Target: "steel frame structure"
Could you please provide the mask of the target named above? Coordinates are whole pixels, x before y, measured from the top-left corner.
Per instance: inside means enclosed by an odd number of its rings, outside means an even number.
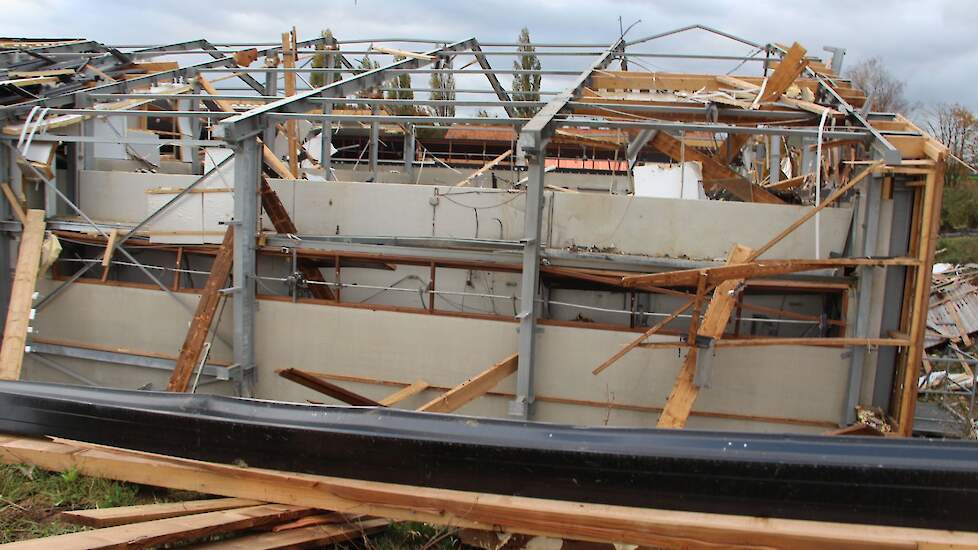
[[[847,121],[847,126],[824,130],[787,124],[797,113],[761,109],[745,112],[746,117],[782,119],[786,124],[767,122],[764,126],[652,119],[626,120],[577,117],[574,109],[584,107],[610,109],[621,104],[582,101],[592,79],[616,60],[625,64],[629,58],[660,57],[768,63],[788,52],[779,46],[763,45],[698,24],[629,41],[623,36],[599,53],[584,71],[524,70],[496,70],[488,63],[488,56],[515,53],[485,51],[482,47],[509,47],[517,44],[479,42],[474,38],[451,43],[437,40],[391,38],[345,41],[318,38],[297,43],[299,52],[317,53],[346,61],[341,68],[243,68],[236,65],[230,51],[203,40],[137,49],[126,54],[134,58],[184,54],[207,54],[213,60],[27,102],[0,110],[0,119],[14,120],[36,107],[50,108],[50,113],[88,117],[146,115],[146,111],[95,109],[95,104],[128,99],[178,99],[191,101],[192,109],[153,112],[153,116],[189,118],[198,132],[202,120],[220,120],[212,140],[182,138],[160,142],[194,147],[222,145],[233,149],[235,161],[233,285],[225,291],[234,297],[233,330],[234,368],[253,373],[255,364],[256,252],[255,232],[258,221],[262,150],[259,138],[273,137],[276,122],[303,120],[326,123],[353,122],[370,124],[370,166],[375,171],[379,124],[397,124],[408,128],[404,157],[405,169],[414,167],[413,127],[428,124],[475,124],[509,126],[519,131],[518,149],[527,159],[525,233],[519,247],[522,261],[521,308],[519,312],[519,357],[516,398],[512,401],[509,414],[521,418],[532,417],[534,364],[536,360],[539,277],[542,252],[540,234],[545,204],[546,173],[544,162],[548,142],[560,128],[603,128],[638,132],[641,137],[631,144],[629,158],[658,132],[767,135],[780,139],[792,137],[859,141],[873,148],[873,157],[897,168],[903,162],[901,151],[840,95],[825,76],[808,67],[807,72]],[[469,101],[374,99],[349,96],[380,87],[399,74],[421,74],[434,72],[486,75],[490,89],[475,92],[496,95],[496,100]],[[766,57],[628,52],[628,48],[697,28],[755,48]],[[908,242],[900,252],[896,235],[891,250],[878,252],[879,205],[885,176],[901,189],[916,176],[898,172],[886,176],[881,172],[861,191],[863,211],[861,240],[852,251],[855,256],[915,254]],[[395,61],[372,70],[356,70],[344,59],[339,44],[404,42],[436,45],[420,55]],[[512,101],[496,75],[525,73],[554,76],[576,76],[571,85],[545,101]],[[196,84],[192,94],[173,95],[138,92],[149,85],[179,79],[192,79],[209,73],[226,74],[240,79],[253,94],[204,95]],[[500,107],[508,118],[493,118],[377,115],[379,106],[436,106],[448,104],[460,107]],[[855,313],[855,336],[870,337],[870,314],[874,266],[859,268]],[[327,84],[284,97],[278,95],[278,77],[286,72],[325,73]],[[866,349],[854,346],[844,417],[850,421],[861,391]],[[647,116],[666,115],[690,117],[708,114],[710,109],[684,106],[638,105],[628,107]],[[262,103],[244,113],[224,113],[201,109],[199,105],[222,100],[244,100]],[[94,43],[82,42],[35,51],[43,56],[89,50],[104,55],[113,51]],[[595,56],[594,44],[541,44],[537,47],[574,48],[578,51],[538,52],[542,55]],[[131,261],[140,265],[121,245],[140,228],[178,200],[179,195],[131,229],[114,247]],[[0,233],[0,277],[10,280],[9,232]],[[9,143],[0,149],[0,181],[9,181],[15,150]],[[102,230],[49,179],[38,173],[49,189],[102,234]],[[472,55],[480,70],[443,68],[441,63],[460,55]],[[362,104],[372,108],[370,116],[333,113],[334,103]],[[70,136],[42,133],[38,137],[72,143],[90,144],[101,139],[85,135]],[[900,286],[912,274],[919,293],[923,264],[887,284]],[[282,52],[282,46],[270,42],[257,51],[260,58]],[[86,271],[91,264],[38,304],[40,308]],[[531,119],[516,117],[517,107],[540,108]],[[330,162],[328,140],[323,140],[322,160],[328,178]],[[914,206],[909,200],[893,216],[909,219]],[[892,330],[910,330],[905,319],[896,318]],[[905,373],[913,362],[913,351],[905,353]],[[2,203],[0,217],[10,219],[9,205]],[[169,289],[143,268],[146,275],[168,293]],[[0,300],[6,303],[7,285],[0,285]],[[137,144],[141,141],[122,138],[108,141]],[[251,74],[265,74],[265,84],[259,83]],[[734,108],[720,107],[718,114],[734,112]],[[15,54],[0,52],[0,61]],[[206,173],[184,193],[207,178]],[[336,49],[302,49],[328,46]],[[922,262],[928,256],[917,252]],[[436,62],[436,69],[424,68]]]

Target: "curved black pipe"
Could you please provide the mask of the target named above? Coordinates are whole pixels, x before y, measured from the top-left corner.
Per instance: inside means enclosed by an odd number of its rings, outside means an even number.
[[[251,466],[432,487],[578,501],[705,512],[978,531],[973,512],[978,508],[978,445],[971,442],[854,437],[834,437],[572,426],[362,407],[335,407],[212,396],[122,390],[24,382],[0,382],[0,431],[35,436],[55,436],[189,458],[228,463],[241,460]]]

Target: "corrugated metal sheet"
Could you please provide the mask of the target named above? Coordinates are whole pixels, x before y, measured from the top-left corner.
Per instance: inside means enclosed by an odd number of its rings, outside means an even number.
[[[951,273],[935,274],[933,277],[925,340],[925,347],[932,347],[950,340],[961,340],[963,334],[972,334],[978,331],[978,286],[971,284],[971,275],[957,272]]]

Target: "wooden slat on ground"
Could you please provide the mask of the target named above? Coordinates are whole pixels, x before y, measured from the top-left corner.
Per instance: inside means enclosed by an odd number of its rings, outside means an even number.
[[[319,525],[288,530],[253,534],[240,537],[192,546],[191,550],[274,550],[308,548],[320,548],[325,545],[358,539],[386,527],[390,522],[384,519],[371,519],[358,523],[343,523],[332,525]]]
[[[26,222],[23,228],[4,329],[2,345],[0,349],[0,380],[16,380],[20,378],[33,303],[33,295],[35,291],[45,230],[45,212],[41,210],[29,210],[26,215]],[[0,284],[7,284],[3,280]]]
[[[310,508],[279,504],[264,504],[257,506],[176,517],[73,533],[12,543],[4,546],[11,549],[66,550],[89,550],[125,548],[130,549],[155,547],[217,534],[226,533],[290,520],[315,512]]]
[[[978,533],[919,529],[675,511],[573,502],[420,487],[239,467],[80,444],[0,435],[0,460],[7,463],[29,463],[48,470],[62,471],[74,468],[81,474],[177,489],[204,491],[219,495],[269,500],[286,504],[408,521],[592,541],[674,548],[788,548],[801,550],[850,549],[975,548],[978,544]],[[44,543],[44,550],[60,547]]]
[[[216,498],[201,500],[116,507],[62,512],[59,517],[69,523],[96,528],[101,528],[182,516],[217,511],[261,505],[263,502],[254,500],[237,498]]]
[[[699,350],[695,345],[689,348],[682,367],[656,426],[662,428],[680,428],[684,427],[700,389],[694,382]],[[722,336],[739,295],[738,287],[742,284],[743,279],[730,279],[717,285],[701,322],[695,331],[695,335],[716,339]],[[735,245],[728,257],[727,264],[741,263],[751,256],[752,250],[746,246]]]
[[[222,244],[217,253],[211,268],[210,274],[200,295],[198,304],[183,344],[175,367],[171,374],[167,389],[168,391],[181,392],[187,391],[193,371],[199,362],[204,345],[222,296],[220,291],[224,286],[231,272],[233,256],[233,227],[228,225]]]
[[[516,372],[518,363],[518,354],[513,354],[484,371],[453,388],[444,394],[417,409],[421,411],[446,413],[454,411],[491,390],[501,381]]]

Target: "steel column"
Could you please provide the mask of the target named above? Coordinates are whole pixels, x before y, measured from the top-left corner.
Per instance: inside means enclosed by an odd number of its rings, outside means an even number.
[[[323,169],[323,176],[326,181],[332,181],[332,123],[329,117],[323,119],[321,135],[321,140],[320,163]],[[330,102],[324,102],[323,107],[323,114],[328,115],[332,113],[334,105]]]
[[[234,183],[234,209],[233,294],[233,333],[234,363],[247,372],[255,366],[254,334],[255,327],[256,294],[255,283],[256,265],[255,254],[260,162],[261,156],[258,140],[252,137],[233,144],[235,160]]]
[[[879,232],[881,201],[881,178],[875,175],[866,180],[866,187],[861,250],[857,250],[857,256],[875,256]],[[853,337],[869,337],[871,303],[876,272],[878,268],[870,266],[858,267],[858,282],[856,288],[856,321]],[[859,401],[861,390],[864,367],[868,351],[866,347],[851,347],[849,374],[842,418],[845,426],[853,423],[856,418],[855,408]]]
[[[413,124],[405,124],[404,129],[403,156],[403,168],[408,177],[413,181],[415,155],[416,144],[415,127]]]
[[[532,413],[531,408],[534,400],[533,385],[533,360],[535,356],[537,321],[540,312],[539,301],[539,273],[541,249],[544,245],[541,241],[544,204],[545,174],[544,164],[546,140],[539,150],[535,150],[530,157],[525,209],[524,246],[522,262],[520,310],[518,315],[519,323],[519,335],[517,385],[515,398],[509,405],[509,415],[520,418],[528,418]]]
[[[377,181],[378,171],[379,123],[376,119],[371,122],[369,138],[370,136],[369,149],[369,169],[371,176],[370,181]],[[371,111],[372,116],[377,116],[378,112],[377,108],[375,105]]]
[[[0,337],[2,337],[10,296],[12,282],[11,263],[11,254],[12,240],[10,232],[4,231],[0,233]],[[5,147],[0,147],[0,182],[11,182],[11,164],[12,160],[9,149]],[[6,220],[12,218],[11,206],[7,200],[0,200],[0,218]]]
[[[199,175],[203,174],[203,165],[201,157],[201,148],[196,145],[189,145],[191,152],[191,164],[193,173]],[[191,134],[190,138],[197,141],[200,137],[201,123],[200,117],[194,116],[189,117],[190,130]],[[190,103],[190,111],[199,111],[201,104],[201,100],[195,97]],[[200,85],[197,79],[193,78],[193,93],[198,96],[200,92]]]

